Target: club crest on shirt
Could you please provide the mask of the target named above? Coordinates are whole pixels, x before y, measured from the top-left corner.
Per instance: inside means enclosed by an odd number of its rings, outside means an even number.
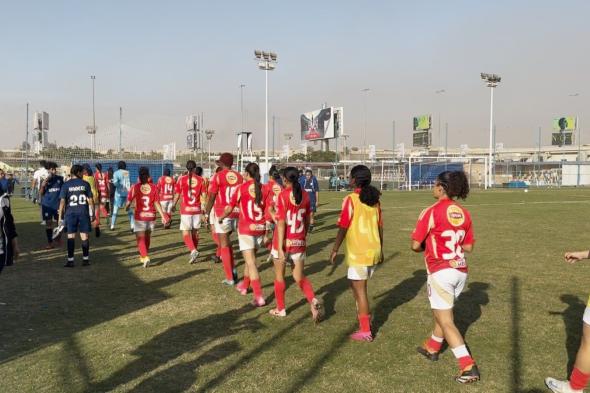
[[[226,180],[228,183],[228,184],[232,185],[236,184],[238,180],[237,175],[233,172],[227,172],[226,176]]]
[[[151,188],[148,184],[144,184],[140,186],[140,190],[142,194],[146,195],[150,194],[151,190]]]
[[[449,205],[447,209],[447,216],[448,222],[452,225],[456,227],[460,226],[464,223],[465,219],[465,217],[462,209],[459,207],[455,205]]]

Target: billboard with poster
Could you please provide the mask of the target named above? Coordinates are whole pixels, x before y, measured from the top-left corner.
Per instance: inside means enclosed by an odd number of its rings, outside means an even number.
[[[428,147],[430,144],[430,132],[428,131],[424,131],[422,132],[415,132],[413,135],[413,146],[416,147]]]
[[[562,116],[564,117],[554,118],[553,121],[553,130],[556,131],[572,131],[576,129],[576,117],[574,116]]]
[[[343,108],[328,107],[322,109],[310,112],[304,113],[300,116],[301,130],[301,141],[309,141],[334,138],[342,134]]]
[[[416,131],[426,131],[431,129],[432,122],[431,121],[431,115],[420,115],[413,118],[413,130]]]
[[[559,132],[555,133],[552,133],[552,145],[555,146],[572,145],[573,143],[573,133],[569,132]]]

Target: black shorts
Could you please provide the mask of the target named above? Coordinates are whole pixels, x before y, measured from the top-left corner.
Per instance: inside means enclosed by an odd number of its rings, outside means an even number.
[[[83,233],[87,233],[91,232],[91,223],[89,215],[86,214],[76,215],[73,214],[65,217],[65,222],[68,235],[69,234],[78,232]]]
[[[42,206],[42,219],[46,221],[53,220],[57,221],[58,219],[58,211],[55,209],[51,207],[46,206]]]

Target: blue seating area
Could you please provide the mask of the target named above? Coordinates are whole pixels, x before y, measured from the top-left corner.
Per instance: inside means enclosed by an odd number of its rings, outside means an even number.
[[[412,185],[415,186],[434,184],[438,175],[442,172],[447,171],[456,171],[463,170],[463,163],[448,163],[442,162],[438,163],[412,163],[411,173]],[[406,174],[408,171],[408,166],[406,163]]]

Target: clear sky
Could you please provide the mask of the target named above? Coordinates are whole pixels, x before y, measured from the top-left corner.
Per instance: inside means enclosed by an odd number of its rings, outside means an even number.
[[[274,50],[280,61],[270,76],[270,113],[276,115],[277,149],[284,143],[282,133],[293,132],[296,136],[291,145],[299,144],[299,114],[326,104],[345,107],[345,132],[351,135],[349,146],[360,146],[364,121],[362,88],[371,88],[367,96],[368,143],[390,149],[392,121],[396,120],[397,142],[411,143],[411,120],[414,115],[432,113],[434,122],[434,145],[438,145],[438,117],[449,124],[449,146],[486,146],[488,142],[489,92],[478,76],[480,72],[498,73],[503,80],[495,95],[497,141],[509,146],[534,146],[538,127],[543,126],[543,145],[550,144],[551,119],[558,115],[579,115],[581,127],[589,132],[581,139],[590,144],[590,112],[587,104],[590,97],[589,1],[321,1],[17,1],[3,2],[0,22],[0,148],[13,148],[25,139],[25,102],[30,101],[32,111],[44,110],[50,113],[50,140],[62,145],[90,144],[84,129],[91,121],[91,75],[96,75],[96,108],[99,143],[114,145],[120,106],[124,108],[124,123],[134,128],[125,139],[126,147],[161,148],[161,144],[174,141],[181,147],[185,140],[184,119],[187,114],[204,112],[205,126],[216,130],[212,149],[231,148],[235,143],[234,132],[240,129],[240,84],[245,83],[244,96],[248,129],[254,132],[254,147],[264,146],[264,73],[256,68],[253,49]]]

